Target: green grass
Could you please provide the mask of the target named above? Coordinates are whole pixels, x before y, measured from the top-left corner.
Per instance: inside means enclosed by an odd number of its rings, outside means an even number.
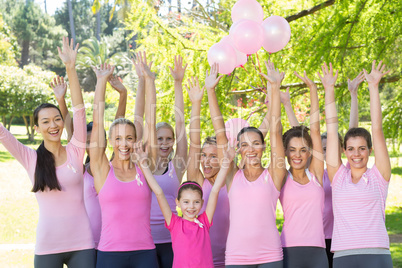
[[[386,210],[386,224],[387,230],[389,235],[396,234],[402,234],[402,207],[388,207]]]
[[[392,168],[391,172],[393,173],[391,174],[396,174],[400,176],[402,176],[402,167],[394,167],[395,168]]]
[[[400,243],[392,243],[390,246],[391,255],[393,260],[393,264],[394,268],[402,268],[402,244]]]

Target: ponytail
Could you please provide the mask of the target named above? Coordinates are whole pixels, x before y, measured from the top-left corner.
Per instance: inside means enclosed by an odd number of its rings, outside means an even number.
[[[45,188],[49,188],[49,190],[55,189],[61,191],[61,187],[58,181],[56,174],[56,170],[54,157],[52,153],[45,148],[43,140],[41,144],[36,151],[37,153],[37,158],[34,179],[34,185],[31,192],[45,191]]]

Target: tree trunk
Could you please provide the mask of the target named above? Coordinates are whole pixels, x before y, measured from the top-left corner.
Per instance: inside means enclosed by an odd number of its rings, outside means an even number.
[[[5,128],[6,126],[6,117],[4,114],[2,117],[2,123]]]
[[[73,37],[74,43],[75,44],[76,42],[76,38],[74,22],[73,13],[72,5],[70,0],[67,0],[69,16],[70,25],[71,37],[72,39]]]
[[[100,8],[96,14],[96,37],[99,42],[100,40],[100,34],[101,28],[100,13]]]
[[[29,45],[30,41],[29,39],[27,40],[23,40],[22,45],[21,57],[20,68],[22,68],[26,65],[28,64],[29,54]]]
[[[178,13],[181,13],[181,0],[177,0],[178,9]]]
[[[30,132],[29,125],[25,115],[22,116],[22,117],[24,121],[25,127],[26,125],[27,135],[29,139]]]
[[[29,136],[28,136],[30,141],[33,142],[34,140],[34,133],[35,135],[33,120],[33,115],[31,115],[30,117],[29,115],[30,121],[30,131]]]
[[[12,121],[14,118],[13,114],[12,116],[11,114],[8,124],[7,128],[9,132],[11,127]]]
[[[44,0],[45,13],[47,14],[47,4],[46,0]]]

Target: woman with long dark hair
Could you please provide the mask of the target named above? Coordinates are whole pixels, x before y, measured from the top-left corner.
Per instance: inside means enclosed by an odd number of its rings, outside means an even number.
[[[34,112],[34,119],[35,131],[42,135],[43,141],[36,151],[18,142],[4,127],[0,124],[0,140],[6,148],[26,169],[33,185],[33,189],[39,205],[39,218],[36,235],[35,260],[34,258],[35,267],[63,267],[63,263],[70,267],[95,267],[95,251],[89,221],[85,209],[83,199],[83,160],[85,152],[86,131],[85,110],[77,74],[75,68],[75,63],[78,47],[73,48],[73,39],[70,44],[68,38],[63,38],[63,49],[58,48],[60,57],[65,65],[70,84],[71,97],[74,111],[74,132],[71,140],[65,147],[61,143],[61,136],[64,126],[63,118],[60,111],[56,106],[46,103],[36,108]]]

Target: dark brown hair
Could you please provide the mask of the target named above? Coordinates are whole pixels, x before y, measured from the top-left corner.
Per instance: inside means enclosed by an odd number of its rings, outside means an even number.
[[[245,127],[242,129],[240,131],[237,136],[237,141],[240,141],[241,134],[242,135],[247,132],[252,132],[256,133],[260,136],[261,140],[262,143],[266,143],[264,141],[264,137],[261,131],[257,128],[250,126],[249,127]]]
[[[32,190],[32,192],[44,191],[47,187],[51,190],[55,189],[61,191],[61,187],[57,178],[56,171],[54,155],[44,147],[44,140],[36,150],[37,154],[37,158],[34,177],[34,184]],[[43,109],[49,108],[53,108],[57,109],[61,117],[63,117],[58,107],[52,104],[44,103],[39,106],[35,109],[33,114],[34,118],[34,124],[38,127],[38,116],[39,112]]]
[[[295,126],[288,130],[283,134],[283,141],[285,150],[287,150],[289,143],[292,138],[302,138],[306,141],[309,148],[311,148],[313,147],[313,143],[310,135],[308,131],[309,131],[309,128],[303,125],[299,126]]]
[[[185,190],[191,190],[199,192],[201,196],[202,199],[203,195],[203,192],[201,187],[197,182],[193,181],[185,181],[187,182],[183,182],[179,188],[178,193],[177,200],[180,200],[181,197],[181,193]]]
[[[340,147],[343,148],[343,139],[339,132],[338,133],[338,139]],[[321,140],[327,139],[327,132],[323,132],[325,133],[321,134]]]
[[[347,141],[349,138],[357,137],[361,137],[365,139],[367,144],[368,149],[371,150],[372,148],[372,141],[370,132],[363,128],[359,128],[352,128],[348,130],[344,138],[344,141],[343,146],[346,151],[346,147]]]

